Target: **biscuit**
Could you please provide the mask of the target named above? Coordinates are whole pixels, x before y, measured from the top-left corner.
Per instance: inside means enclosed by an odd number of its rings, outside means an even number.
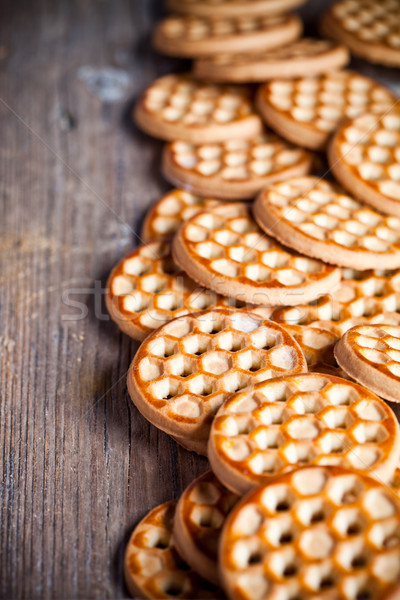
[[[231,395],[218,411],[212,424],[208,447],[208,456],[214,473],[225,486],[240,495],[278,475],[302,465],[337,465],[359,471],[387,482],[392,477],[400,457],[400,430],[395,414],[385,402],[365,387],[341,378],[319,373],[307,373],[281,377],[258,383],[250,389]]]
[[[228,517],[222,533],[219,556],[221,578],[229,600],[395,600],[400,597],[400,499],[386,486],[370,477],[341,468],[320,466],[302,468],[275,478],[268,485],[258,488],[237,504]]]
[[[227,294],[239,300],[267,306],[298,304],[312,300],[332,289],[340,280],[340,270],[316,260],[295,253],[283,247],[277,242],[263,233],[252,218],[247,205],[235,203],[209,209],[197,214],[181,226],[173,241],[173,256],[176,263],[181,266],[190,277],[223,295]]]
[[[265,123],[286,139],[301,146],[314,150],[324,150],[331,135],[344,120],[358,116],[366,112],[377,114],[387,111],[396,101],[395,96],[387,89],[374,80],[350,70],[341,70],[312,77],[308,75],[292,80],[275,79],[260,86],[257,95],[256,106]]]
[[[106,287],[106,305],[110,315],[124,333],[137,340],[142,340],[150,333],[165,323],[181,315],[219,306],[233,306],[240,308],[240,303],[233,299],[221,296],[210,290],[202,288],[187,276],[172,260],[170,242],[153,242],[138,247],[120,261],[111,272]]]
[[[170,74],[155,80],[142,95],[134,108],[134,119],[139,128],[153,136],[168,141],[179,140],[190,143],[209,143],[225,141],[234,138],[240,139],[257,137],[262,131],[262,121],[253,108],[249,89],[243,86],[228,86],[198,82],[192,76],[181,74]]]
[[[131,536],[125,552],[124,571],[126,584],[132,597],[137,597],[149,599],[165,599],[180,598],[189,600],[194,599],[202,600],[206,599],[223,598],[220,591],[202,578],[186,564],[177,551],[173,543],[172,536],[173,523],[176,506],[176,501],[172,500],[155,508],[146,515],[135,528]]]
[[[302,23],[298,15],[289,14],[272,17],[261,15],[243,15],[215,18],[186,15],[171,15],[156,25],[153,37],[153,45],[160,52],[169,55],[181,57],[195,57],[211,55],[222,52],[230,52],[234,53],[273,48],[289,43],[299,38],[302,32]]]
[[[168,10],[178,13],[211,17],[254,15],[263,15],[282,14],[305,3],[306,0],[209,0],[166,0],[166,6]]]
[[[396,67],[400,67],[400,6],[398,0],[356,0],[339,0],[330,7],[323,17],[321,23],[321,30],[324,35],[346,45],[354,55],[375,63]]]
[[[298,325],[328,329],[340,337],[350,328],[359,324],[367,324],[386,323],[400,326],[400,270],[388,271],[357,271],[349,269],[342,269],[342,281],[327,294],[320,296],[314,303],[300,305],[293,307],[276,308],[269,314],[269,318],[283,324]]]
[[[173,531],[174,543],[181,555],[185,557],[188,564],[205,579],[216,585],[219,583],[218,570],[218,546],[220,534],[227,515],[239,499],[237,495],[231,492],[221,484],[212,471],[207,471],[188,486],[180,497],[176,510]]]
[[[167,240],[171,239],[179,228],[181,224],[198,212],[206,208],[216,206],[222,203],[221,201],[192,194],[186,190],[178,189],[173,189],[164,196],[155,204],[150,209],[147,213],[144,220],[141,231],[141,238],[144,242],[148,242],[156,240]]]
[[[394,110],[380,116],[366,114],[356,118],[342,125],[336,132],[331,141],[328,151],[328,156],[330,167],[336,177],[346,189],[359,199],[385,213],[400,217],[400,110]]]
[[[222,53],[210,58],[202,58],[195,61],[193,67],[193,72],[196,77],[218,82],[263,82],[267,80],[280,78],[289,79],[302,76],[306,73],[310,76],[328,72],[346,66],[349,61],[349,53],[345,47],[329,41],[309,38],[303,38],[299,40],[278,48],[263,52],[243,53],[234,54]]]
[[[128,375],[128,389],[132,400],[143,415],[154,425],[183,442],[187,448],[206,455],[209,431],[214,414],[229,395],[254,383],[279,375],[308,371],[303,353],[294,338],[282,327],[254,314],[227,309],[217,309],[180,317],[163,325],[142,343],[132,362]]]
[[[173,142],[165,146],[162,158],[162,172],[165,178],[174,185],[187,189],[193,193],[228,200],[240,200],[253,198],[262,188],[276,181],[308,174],[312,167],[312,155],[306,150],[293,146],[272,133],[266,133],[251,140],[230,139],[230,141],[212,144],[190,144],[180,141]]]
[[[376,269],[394,269],[400,267],[400,219],[387,216],[347,195],[339,186],[317,177],[300,177],[271,185],[259,194],[253,207],[253,214],[259,226],[268,234],[278,239],[281,243],[309,256],[340,266],[361,270]]]
[[[334,351],[336,360],[344,371],[361,384],[367,387],[383,398],[395,402],[400,402],[400,326],[383,325],[358,325],[347,331],[337,344]]]

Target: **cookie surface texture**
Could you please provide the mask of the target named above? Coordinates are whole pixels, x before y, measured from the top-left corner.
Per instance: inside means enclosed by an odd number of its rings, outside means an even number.
[[[223,486],[211,471],[207,471],[191,483],[185,490],[179,500],[175,515],[173,532],[174,542],[179,549],[180,553],[199,574],[216,585],[219,583],[218,568],[218,546],[220,534],[226,517],[240,498]]]
[[[400,6],[398,0],[383,0],[379,2],[372,0],[339,0],[330,7],[321,22],[321,29],[323,34],[342,43],[348,47],[353,54],[373,63],[396,67],[400,67]]]
[[[350,121],[339,128],[331,140],[328,152],[330,166],[335,176],[355,197],[385,213],[400,217],[400,110],[393,110],[379,117],[371,114],[365,114]]]
[[[280,14],[304,4],[306,0],[209,0],[167,0],[166,5],[167,9],[178,13],[196,15],[215,17],[224,16],[263,15]]]
[[[155,137],[166,140],[179,140],[196,143],[209,143],[229,140],[233,138],[254,138],[262,132],[262,121],[253,108],[249,90],[243,86],[230,86],[202,83],[187,75],[171,74],[155,80],[143,94],[136,105],[134,112],[134,118],[138,126],[147,133]]]
[[[176,507],[176,501],[169,501],[151,510],[135,528],[128,543],[125,554],[124,568],[125,580],[130,593],[134,598],[159,599],[181,598],[186,599],[202,599],[223,598],[219,590],[204,580],[188,566],[178,553],[172,541],[172,533],[174,516]]]
[[[273,133],[266,133],[251,140],[240,140],[234,139],[216,144],[192,144],[176,141],[165,146],[162,158],[162,172],[165,178],[174,185],[185,188],[194,193],[205,196],[209,195],[219,199],[238,200],[253,198],[260,189],[275,181],[309,173],[312,167],[312,155],[307,151],[292,145]]]
[[[302,177],[271,185],[259,194],[253,208],[253,214],[261,228],[284,244],[302,253],[339,266],[362,270],[374,268],[393,269],[400,267],[400,219],[387,216],[347,195],[339,186],[317,177]]]
[[[245,52],[256,50],[273,48],[292,42],[300,36],[302,31],[302,23],[297,15],[279,15],[275,17],[260,15],[240,15],[236,17],[225,17],[217,18],[183,15],[172,15],[157,24],[153,36],[153,44],[158,51],[168,55],[183,57],[189,57],[205,56],[220,52]]]
[[[321,467],[305,467],[275,478],[271,483],[251,493],[233,509],[223,530],[220,549],[220,570],[225,590],[231,600],[313,599],[324,600],[395,600],[400,595],[400,540],[398,534],[400,519],[400,501],[390,489],[372,478],[337,467]]]
[[[230,397],[217,412],[211,430],[208,449],[208,455],[213,471],[223,484],[238,494],[242,494],[284,472],[302,465],[338,465],[389,481],[393,475],[400,455],[400,441],[399,426],[394,412],[384,401],[364,387],[344,379],[320,373],[310,373],[283,377],[257,384],[250,390],[245,390]]]
[[[237,203],[213,208],[195,215],[180,228],[173,241],[173,259],[193,278],[221,294],[229,294],[239,300],[267,306],[298,304],[315,298],[319,295],[325,293],[339,282],[341,270],[283,248],[278,242],[263,233],[252,218],[247,205]]]
[[[304,38],[281,47],[262,52],[230,54],[222,53],[210,58],[204,58],[196,60],[193,67],[193,72],[197,77],[219,82],[262,82],[266,80],[280,78],[291,79],[295,77],[302,77],[306,72],[309,76],[328,72],[346,66],[349,61],[349,53],[345,47],[326,40],[318,40],[310,38]]]
[[[387,111],[396,101],[394,94],[374,80],[351,70],[340,70],[313,77],[307,76],[292,80],[275,79],[260,86],[257,95],[256,105],[265,122],[286,139],[301,146],[314,150],[323,150],[327,146],[330,136],[342,122],[366,112],[377,114]]]
[[[187,447],[199,453],[206,454],[210,427],[215,413],[226,398],[237,390],[275,376],[307,371],[307,366],[303,353],[295,340],[283,327],[255,315],[230,309],[221,309],[200,312],[195,315],[180,317],[162,326],[143,342],[133,360],[128,375],[128,389],[133,401],[142,414],[157,427],[170,434],[184,440]]]
[[[123,332],[135,339],[141,341],[150,333],[165,323],[181,315],[219,306],[227,306],[235,304],[234,300],[221,296],[210,290],[204,289],[186,275],[173,261],[169,242],[153,242],[138,247],[120,261],[112,271],[106,286],[106,305],[111,317]]]
[[[335,355],[338,362],[345,371],[353,378],[370,389],[383,398],[395,402],[400,402],[400,326],[384,325],[367,325],[357,326],[349,330],[340,340],[335,348]]]

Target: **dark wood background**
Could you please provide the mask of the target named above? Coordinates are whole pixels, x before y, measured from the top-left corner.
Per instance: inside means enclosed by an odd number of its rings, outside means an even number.
[[[123,550],[133,525],[152,507],[179,494],[183,487],[207,468],[206,460],[184,450],[145,421],[132,405],[126,391],[125,376],[137,346],[108,321],[101,293],[111,267],[138,241],[136,232],[147,207],[169,188],[159,175],[160,144],[137,132],[129,121],[133,99],[154,77],[185,65],[154,55],[149,46],[149,32],[161,9],[157,0],[2,0],[0,24],[1,211],[0,270],[0,349],[1,355],[0,404],[1,493],[0,516],[0,597],[6,599],[113,599],[127,596],[122,577]],[[119,68],[122,88],[107,85],[106,72],[93,82],[84,68]],[[398,71],[383,69],[371,70],[394,86],[399,83]],[[306,10],[311,19],[324,2],[316,0]],[[106,91],[121,92],[120,100],[106,101]],[[360,61],[358,65],[368,72],[372,69]]]

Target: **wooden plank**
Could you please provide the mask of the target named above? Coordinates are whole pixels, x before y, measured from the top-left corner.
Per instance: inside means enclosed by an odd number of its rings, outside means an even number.
[[[145,0],[75,0],[32,0],[18,3],[7,0],[1,6],[0,82],[1,88],[0,111],[2,138],[0,168],[1,207],[0,276],[1,353],[0,404],[1,491],[0,598],[15,599],[126,598],[122,575],[124,545],[133,525],[154,505],[178,495],[193,477],[207,469],[207,461],[185,451],[143,419],[126,394],[125,373],[137,346],[106,319],[101,293],[110,269],[137,241],[135,233],[148,205],[169,188],[159,175],[160,144],[142,135],[129,124],[132,101],[154,77],[184,65],[155,55],[149,47],[149,32],[160,10],[160,2]],[[122,89],[122,101],[104,102],[90,87],[90,76],[81,67],[121,69],[123,78],[129,76],[129,86]],[[393,82],[392,71],[376,69]]]

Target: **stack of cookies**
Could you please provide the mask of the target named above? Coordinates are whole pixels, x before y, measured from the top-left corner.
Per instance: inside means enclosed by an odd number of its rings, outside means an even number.
[[[142,342],[128,372],[128,389],[135,406],[152,423],[190,451],[208,456],[212,469],[193,482],[178,499],[155,508],[135,528],[126,551],[125,576],[131,594],[146,598],[223,598],[223,591],[232,600],[393,600],[400,597],[400,433],[398,421],[387,401],[400,402],[400,111],[393,93],[368,77],[343,69],[349,59],[347,48],[331,41],[300,38],[302,26],[298,16],[286,12],[303,3],[297,0],[169,0],[168,7],[175,12],[158,25],[154,33],[155,48],[167,54],[195,59],[191,74],[171,74],[154,81],[138,101],[133,118],[142,130],[165,141],[161,167],[164,177],[176,186],[147,212],[142,229],[143,242],[113,269],[107,285],[107,308],[123,332]],[[371,25],[371,0],[346,0],[328,14],[343,16],[348,32],[359,23]],[[330,167],[323,177],[317,173],[324,152]],[[332,28],[331,35],[347,45],[347,39]],[[329,29],[329,16],[324,17],[324,29]],[[395,35],[385,37],[395,47]]]

